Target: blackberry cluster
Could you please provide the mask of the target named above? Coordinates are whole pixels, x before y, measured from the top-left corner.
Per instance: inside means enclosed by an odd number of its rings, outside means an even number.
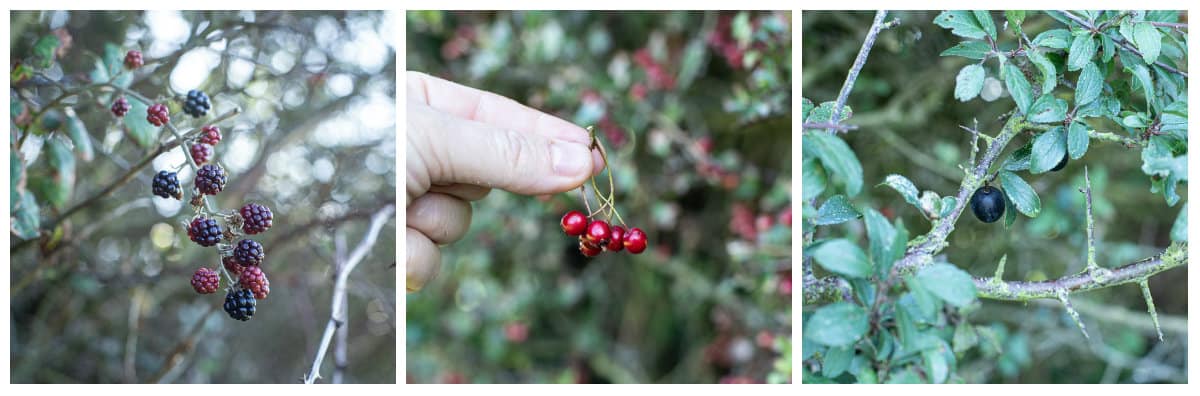
[[[131,107],[130,103],[122,96],[116,99],[112,105],[111,110],[114,115],[118,117],[123,117],[127,114]]]
[[[187,94],[183,109],[184,112],[196,118],[206,115],[211,108],[211,104],[208,95],[201,91],[197,90],[190,90]]]
[[[240,264],[245,267],[251,267],[260,265],[263,261],[265,257],[265,253],[261,244],[253,240],[247,239],[241,239],[234,251],[234,259]]]
[[[200,294],[209,294],[213,293],[218,289],[220,277],[217,272],[205,267],[202,267],[196,270],[191,280],[191,284],[195,291]]]
[[[242,289],[227,293],[224,305],[224,310],[234,319],[243,321],[247,321],[252,317],[255,312],[256,300],[253,294],[250,290]]]
[[[227,178],[223,169],[218,164],[209,164],[201,167],[197,172],[195,180],[195,185],[202,194],[215,195],[221,191],[226,184]]]
[[[158,173],[154,178],[152,182],[152,190],[154,195],[164,198],[169,198],[173,197],[180,200],[182,196],[182,191],[175,172],[170,172],[163,170]]]
[[[147,110],[147,121],[156,126],[162,126],[170,121],[169,111],[164,104],[157,103],[150,106]]]
[[[239,276],[245,267],[238,263],[234,256],[222,256],[222,262],[225,268],[230,274],[232,276]]]
[[[139,68],[144,65],[144,61],[143,56],[141,52],[136,50],[131,50],[127,52],[124,60],[124,64],[127,69],[133,70]]]
[[[259,300],[266,299],[270,291],[269,286],[269,281],[265,274],[259,266],[249,266],[244,269],[239,278],[239,283],[241,287],[252,292],[255,298]]]
[[[208,125],[201,128],[202,132],[199,139],[199,142],[213,146],[218,144],[222,138],[220,130],[216,125]]]
[[[192,158],[195,160],[196,164],[203,164],[209,161],[213,154],[213,148],[211,145],[204,143],[196,143],[192,145],[190,150]]]
[[[212,246],[217,244],[222,238],[222,229],[216,220],[201,216],[194,219],[190,224],[188,230],[188,235],[191,240],[202,246]]]
[[[273,215],[269,208],[259,204],[251,203],[243,206],[240,211],[240,214],[243,219],[242,231],[251,235],[260,233],[265,231],[272,226]]]

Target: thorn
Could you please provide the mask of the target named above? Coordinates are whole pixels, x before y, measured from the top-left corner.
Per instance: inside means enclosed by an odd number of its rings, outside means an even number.
[[[1064,290],[1058,290],[1058,297],[1063,304],[1065,309],[1075,322],[1085,337],[1085,338],[1090,340],[1090,337],[1083,322],[1082,321],[1079,314],[1070,303],[1068,297],[1068,293]]]
[[[994,276],[993,281],[997,283],[1002,282],[1002,275],[1004,271],[1007,256],[1006,254],[1002,256],[997,269]]]
[[[1148,286],[1148,278],[1140,280],[1139,284],[1146,302],[1147,309],[1154,323],[1157,334],[1160,342],[1163,342],[1164,338],[1157,315],[1150,290]]]

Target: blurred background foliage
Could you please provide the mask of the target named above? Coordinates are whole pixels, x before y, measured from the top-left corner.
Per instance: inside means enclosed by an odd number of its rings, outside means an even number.
[[[584,208],[577,191],[535,198],[496,192],[476,204],[471,230],[461,242],[443,248],[442,273],[421,291],[407,297],[407,382],[652,383],[789,382],[791,370],[791,232],[791,14],[784,12],[463,12],[417,11],[407,13],[407,68],[503,95],[583,126],[594,125],[608,149],[617,189],[616,201],[625,221],[646,231],[650,249],[639,255],[608,253],[589,261],[580,254],[576,240],[563,234],[558,221],[569,210]]]
[[[378,12],[13,12],[11,16],[10,133],[12,191],[10,344],[12,382],[94,383],[133,382],[298,382],[309,369],[329,315],[334,255],[353,248],[363,236],[370,215],[395,201],[395,88],[394,15]],[[188,203],[150,196],[151,180],[158,170],[180,170],[180,182],[190,191],[192,175],[180,146],[137,168],[171,133],[145,124],[145,105],[130,97],[136,108],[121,120],[110,113],[113,91],[96,85],[110,80],[152,99],[169,102],[175,125],[186,131],[239,107],[243,113],[219,124],[224,136],[214,155],[230,177],[224,191],[210,199],[219,210],[237,210],[245,201],[266,204],[274,213],[274,227],[255,238],[265,246],[272,291],[249,323],[232,320],[221,310],[225,292],[198,296],[188,283],[198,266],[218,267],[218,251],[191,243],[183,225],[193,214]],[[369,255],[350,278],[345,371],[335,378],[348,382],[395,383],[395,223],[390,220]],[[196,120],[181,113],[179,102],[169,98],[199,88],[212,97],[213,111]],[[121,61],[127,50],[142,50],[147,66],[124,73]],[[333,358],[328,358],[321,371],[326,381],[333,379]],[[114,183],[120,187],[94,201],[89,199]],[[56,222],[66,208],[81,205],[81,209]],[[134,170],[130,183],[118,184],[120,176]]]
[[[972,126],[977,119],[980,132],[993,134],[1002,127],[1001,114],[1013,108],[1011,99],[959,101],[954,98],[955,73],[972,60],[938,55],[962,40],[932,22],[937,11],[899,11],[888,14],[888,20],[899,19],[901,24],[880,34],[847,103],[855,112],[847,122],[860,128],[842,135],[862,163],[864,188],[854,204],[877,208],[890,220],[901,216],[913,236],[928,232],[928,222],[891,188],[875,187],[889,174],[905,175],[920,189],[953,197],[964,174],[957,167],[969,158],[971,135],[958,126]],[[1187,382],[1187,266],[1149,280],[1160,319],[1164,322],[1165,341],[1159,342],[1138,286],[1132,284],[1076,295],[1072,299],[1092,338],[1086,340],[1058,302],[1023,304],[988,300],[969,318],[974,324],[991,324],[997,342],[960,358],[958,374],[968,383],[989,382],[1038,383]],[[1042,209],[1038,218],[1019,217],[1011,230],[996,223],[986,224],[964,215],[947,241],[946,260],[977,276],[990,276],[1003,255],[1007,255],[1005,280],[1047,280],[1078,272],[1086,266],[1086,214],[1081,189],[1085,165],[1090,173],[1096,221],[1097,259],[1101,266],[1113,267],[1157,254],[1170,244],[1171,228],[1186,204],[1167,206],[1162,195],[1151,192],[1151,178],[1142,172],[1140,150],[1094,139],[1086,155],[1060,171],[1037,175],[1027,180],[1042,198]],[[834,100],[872,22],[873,12],[810,12],[803,13],[803,96],[817,103]],[[1030,14],[1022,26],[1028,36],[1063,26],[1044,14]],[[830,233],[867,239],[862,222],[852,220]],[[1092,128],[1126,135],[1123,127],[1096,117]],[[1017,137],[1006,149],[1001,160],[1033,137]],[[1177,192],[1186,203],[1186,187]]]

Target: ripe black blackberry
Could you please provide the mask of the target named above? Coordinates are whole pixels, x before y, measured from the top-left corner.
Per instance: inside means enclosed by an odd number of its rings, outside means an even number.
[[[184,112],[196,118],[206,115],[209,109],[211,109],[211,104],[208,95],[199,90],[190,90],[187,94],[183,109]]]
[[[240,211],[243,221],[242,229],[244,233],[252,235],[260,233],[265,231],[272,226],[273,215],[268,207],[254,203],[250,203],[243,206]]]
[[[254,315],[256,308],[256,300],[251,290],[241,289],[228,292],[224,304],[224,310],[229,314],[231,318],[243,321],[247,321]]]
[[[116,99],[112,105],[111,110],[114,115],[118,117],[123,117],[127,114],[131,107],[130,103],[122,96]]]
[[[156,103],[147,108],[147,121],[156,126],[162,126],[170,121],[169,111],[165,105],[160,103]]]
[[[163,170],[158,173],[154,178],[152,182],[152,187],[153,195],[159,196],[163,198],[170,198],[181,199],[182,191],[175,172],[170,172]]]
[[[188,228],[188,235],[191,240],[202,246],[213,246],[222,240],[222,229],[216,220],[201,216],[193,219]]]
[[[234,251],[234,257],[237,262],[243,266],[247,267],[260,265],[266,256],[262,245],[255,241],[250,239],[241,239],[238,243]]]
[[[211,145],[204,143],[196,143],[191,146],[190,151],[193,159],[198,165],[203,164],[209,161],[213,154],[213,148]]]
[[[218,164],[209,164],[201,167],[197,172],[195,180],[195,185],[202,194],[215,195],[221,191],[225,185],[227,180],[224,170]]]
[[[199,140],[202,143],[208,144],[214,146],[219,143],[222,137],[219,127],[215,125],[208,125],[203,127]]]
[[[269,281],[265,274],[259,266],[247,266],[239,277],[239,285],[243,288],[251,291],[255,298],[259,300],[266,299],[270,291],[269,286]]]
[[[127,52],[124,60],[124,64],[126,68],[131,70],[139,68],[144,64],[143,56],[141,52],[136,50],[131,50]]]
[[[217,272],[205,267],[198,268],[191,279],[191,284],[195,291],[200,294],[209,294],[213,293],[218,289],[220,277]]]

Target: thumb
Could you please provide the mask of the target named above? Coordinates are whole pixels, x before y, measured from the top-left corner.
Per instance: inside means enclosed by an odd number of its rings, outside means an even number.
[[[475,121],[448,116],[425,105],[410,101],[406,151],[409,174],[436,184],[449,183],[463,183],[503,189],[511,192],[529,195],[558,193],[578,187],[593,173],[593,155],[588,145],[579,142],[556,139],[539,134],[504,129]]]

